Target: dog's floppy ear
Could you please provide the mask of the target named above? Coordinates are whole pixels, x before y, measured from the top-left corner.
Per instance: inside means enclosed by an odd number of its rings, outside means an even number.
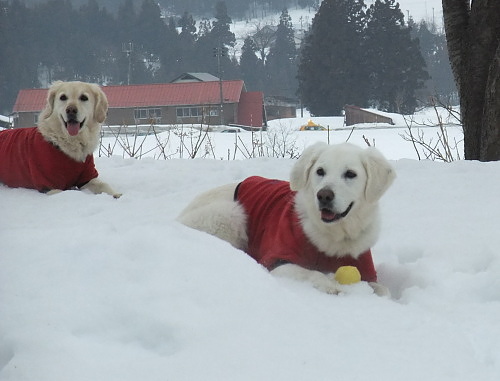
[[[363,162],[367,175],[367,181],[365,191],[365,197],[368,202],[375,202],[382,196],[392,183],[395,178],[395,172],[390,164],[377,149],[371,147],[363,150]]]
[[[38,119],[40,120],[44,120],[48,118],[49,118],[53,111],[55,97],[58,90],[63,82],[61,81],[56,81],[54,82],[53,82],[48,90],[45,107],[41,112]]]
[[[302,188],[306,185],[310,170],[320,155],[323,151],[328,145],[323,142],[318,142],[306,148],[302,154],[293,167],[291,172],[290,179],[290,186],[291,190],[296,191]]]
[[[94,118],[98,123],[102,123],[106,119],[108,107],[108,102],[107,98],[105,94],[100,87],[96,84],[91,84],[91,89],[94,94],[95,98]]]

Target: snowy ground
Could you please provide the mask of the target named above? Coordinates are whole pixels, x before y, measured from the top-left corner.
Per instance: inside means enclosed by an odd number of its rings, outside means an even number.
[[[331,144],[348,141],[355,144],[366,146],[365,138],[369,144],[374,145],[384,152],[389,159],[409,158],[416,159],[426,159],[430,153],[421,146],[405,141],[411,134],[419,141],[428,145],[444,154],[445,150],[442,142],[447,139],[451,154],[455,159],[463,157],[463,133],[461,127],[456,124],[456,118],[448,110],[427,108],[411,116],[404,116],[399,114],[376,112],[392,118],[394,124],[379,123],[345,126],[343,117],[311,117],[307,111],[297,118],[282,119],[270,121],[268,131],[264,133],[241,130],[239,133],[220,133],[235,127],[215,127],[213,132],[200,132],[200,125],[155,126],[157,133],[147,136],[137,136],[136,130],[151,131],[151,126],[130,126],[129,133],[120,135],[118,139],[110,133],[108,127],[104,128],[106,135],[96,156],[120,156],[124,158],[134,157],[138,158],[149,157],[162,159],[185,158],[191,157],[224,160],[244,159],[262,157],[297,158],[306,146],[315,141],[323,141]],[[324,127],[326,131],[298,131],[302,125],[307,124],[309,120]],[[436,127],[440,121],[444,127],[443,131]],[[298,109],[297,116],[302,113]]]
[[[180,159],[163,160],[96,157],[101,177],[125,194],[117,201],[108,196],[69,191],[49,197],[31,190],[0,188],[0,381],[13,381],[260,380],[416,380],[491,381],[500,379],[500,264],[498,227],[500,176],[500,163],[456,162],[450,164],[410,159],[415,153],[394,129],[373,129],[364,131],[392,162],[399,177],[381,202],[383,229],[373,252],[380,280],[390,288],[393,296],[390,300],[354,290],[339,296],[325,295],[303,284],[275,279],[249,257],[220,240],[177,224],[175,217],[194,195],[210,187],[239,180],[253,174],[286,179],[295,160],[264,157],[246,160]],[[325,138],[324,133],[299,132],[305,145]],[[364,145],[361,135],[352,136],[350,142]],[[232,140],[235,134],[218,134]]]

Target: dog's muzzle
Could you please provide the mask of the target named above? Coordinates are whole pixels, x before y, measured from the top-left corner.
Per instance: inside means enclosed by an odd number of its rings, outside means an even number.
[[[335,196],[334,192],[331,189],[323,188],[317,194],[318,205],[321,213],[321,218],[323,222],[330,223],[340,220],[342,218],[346,217],[352,208],[354,203],[352,201],[345,211],[341,213],[335,212],[333,207],[333,203]]]
[[[85,121],[85,119],[81,122],[77,120],[77,115],[78,111],[76,107],[72,107],[68,106],[66,110],[66,120],[65,118],[61,116],[61,117],[66,128],[70,136],[74,136],[78,134],[80,130],[83,126]]]

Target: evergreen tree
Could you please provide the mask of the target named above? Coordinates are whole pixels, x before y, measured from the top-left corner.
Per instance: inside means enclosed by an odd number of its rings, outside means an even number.
[[[211,34],[214,39],[222,46],[226,46],[233,47],[236,41],[234,33],[230,31],[230,24],[232,24],[232,19],[228,16],[226,4],[224,1],[217,1],[215,8],[215,20],[212,25]]]
[[[234,33],[230,31],[230,24],[232,24],[232,19],[228,14],[225,1],[218,1],[215,6],[215,20],[212,25],[212,28],[210,32],[210,37],[216,48],[216,55],[220,62],[218,69],[218,74],[221,78],[228,79],[235,79],[241,76],[238,65],[238,62],[235,57],[231,58],[229,52],[230,48],[234,47],[236,40]]]
[[[297,52],[296,50],[293,26],[287,9],[284,9],[281,14],[279,24],[276,33],[276,39],[274,44],[271,48],[266,63],[266,72],[267,76],[266,83],[266,93],[269,95],[276,95],[290,97],[294,97],[297,91]]]
[[[142,6],[137,18],[137,22],[135,26],[135,33],[138,44],[141,44],[145,51],[149,53],[158,54],[162,47],[161,40],[165,33],[166,26],[161,17],[161,11],[157,3],[153,0],[143,0]]]
[[[181,57],[180,38],[176,28],[175,20],[171,17],[165,29],[165,34],[162,38],[162,49],[159,55],[160,57],[161,66],[155,79],[156,82],[166,82],[177,76],[182,67],[179,63]]]
[[[10,4],[7,2],[0,2],[0,55],[1,59],[0,80],[0,112],[10,113],[12,105],[15,101],[19,89],[23,87],[35,87],[38,85],[37,74],[37,67],[38,63],[36,57],[37,46],[35,40],[37,33],[33,23],[34,19],[34,14],[30,11],[18,0],[13,0]],[[18,27],[23,25],[23,29]]]
[[[79,30],[80,24],[74,21],[79,19],[78,14],[72,7],[70,2],[66,0],[51,0],[34,7],[34,13],[38,17],[33,21],[37,32],[37,41],[39,46],[36,53],[39,58],[39,62],[46,70],[46,76],[49,83],[55,80],[69,80],[74,79],[77,74],[80,56],[72,47],[79,47],[80,37],[84,31]],[[71,48],[61,49],[61,46]]]
[[[179,39],[177,59],[177,66],[179,67],[177,75],[181,72],[186,71],[190,71],[191,62],[195,61],[195,44],[197,37],[197,31],[196,24],[191,14],[186,11],[178,22],[178,26],[182,29],[179,34]]]
[[[80,24],[78,28],[86,32],[87,38],[81,41],[79,48],[80,54],[87,59],[81,60],[76,64],[77,70],[76,78],[90,82],[101,83],[112,77],[113,71],[108,69],[113,68],[113,54],[120,48],[115,45],[115,34],[116,28],[113,17],[109,14],[105,8],[100,9],[96,0],[88,0],[88,3],[80,8]]]
[[[137,16],[136,23],[134,27],[134,43],[132,57],[133,61],[131,79],[131,83],[149,83],[154,81],[154,77],[159,75],[158,71],[161,65],[160,56],[161,52],[165,50],[165,42],[164,37],[166,34],[166,26],[161,17],[161,11],[157,3],[153,0],[143,0],[140,11]]]
[[[378,108],[391,112],[397,112],[412,113],[415,109],[417,103],[415,94],[416,90],[422,87],[424,82],[428,77],[417,40],[411,38],[410,29],[404,25],[404,16],[395,0],[377,0],[370,7],[367,12],[366,43],[366,64],[370,71],[370,101]]]
[[[450,63],[448,57],[448,53],[445,34],[437,32],[436,27],[430,26],[426,21],[422,21],[417,25],[413,23],[409,23],[413,37],[418,39],[421,53],[425,61],[430,78],[425,84],[425,91],[422,98],[438,96],[437,97],[446,103],[457,104],[458,100],[457,98],[458,92],[454,81]]]
[[[206,71],[225,79],[229,79],[237,73],[236,62],[230,59],[228,52],[228,48],[233,47],[235,43],[235,36],[230,30],[231,18],[228,16],[225,2],[220,1],[216,3],[215,14],[215,21],[211,24],[209,20],[203,20],[200,23],[198,37],[195,45],[196,57],[194,64],[196,71]]]
[[[303,103],[314,115],[340,115],[345,104],[352,104],[364,106],[368,103],[366,93],[368,78],[365,65],[363,61],[363,43],[365,17],[363,0],[324,0],[313,20],[311,28],[303,44],[298,71],[299,89],[299,94]]]
[[[263,64],[262,60],[258,58],[256,54],[257,48],[254,41],[251,37],[247,37],[244,42],[240,59],[240,68],[242,76],[246,86],[249,91],[255,91],[263,89],[263,79],[264,73],[263,68]]]
[[[182,28],[181,29],[180,36],[191,39],[192,42],[194,42],[196,33],[196,24],[191,14],[188,14],[188,12],[184,12],[178,23],[178,26]]]
[[[120,6],[118,10],[117,20],[118,34],[120,44],[132,42],[134,39],[134,27],[137,22],[137,17],[132,0],[125,0]]]

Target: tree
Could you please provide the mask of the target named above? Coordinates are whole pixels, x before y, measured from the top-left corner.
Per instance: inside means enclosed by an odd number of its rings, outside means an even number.
[[[297,89],[297,82],[296,78],[297,74],[297,52],[296,50],[293,26],[287,9],[284,9],[281,14],[280,19],[276,33],[276,39],[271,49],[266,64],[266,89],[267,94],[291,97],[295,96]]]
[[[230,30],[231,19],[228,15],[226,6],[224,1],[218,1],[215,7],[215,20],[211,24],[209,20],[202,20],[199,25],[199,29],[198,38],[196,42],[196,58],[194,63],[197,71],[201,70],[216,73],[220,77],[226,79],[235,76],[237,61],[233,60],[229,57],[229,48],[234,46],[236,39],[234,34]]]
[[[96,0],[87,0],[87,4],[81,7],[79,13],[80,24],[79,28],[87,33],[87,38],[81,41],[79,45],[80,54],[87,58],[84,60],[79,60],[75,65],[77,68],[76,78],[80,79],[84,81],[102,83],[112,76],[112,70],[114,66],[114,57],[111,53],[116,52],[117,48],[114,40],[116,28],[115,21],[105,8],[100,9]]]
[[[191,39],[193,43],[194,42],[196,31],[196,23],[193,18],[192,15],[187,12],[184,12],[178,23],[178,25],[181,29],[180,35],[182,36],[186,36],[186,39]]]
[[[268,52],[270,48],[274,43],[276,39],[276,28],[271,25],[267,23],[263,25],[260,22],[255,24],[255,31],[252,37],[258,52],[263,63],[265,62]]]
[[[177,56],[177,67],[179,68],[178,72],[189,70],[189,66],[195,59],[195,44],[197,36],[196,31],[197,33],[196,23],[193,18],[192,15],[185,11],[183,15],[178,22],[178,26],[182,29],[181,30],[178,36],[179,40]],[[179,69],[183,68],[182,70]]]
[[[492,1],[478,0],[471,2],[467,0],[443,0],[443,14],[450,61],[456,83],[459,90],[462,123],[464,131],[464,137],[465,159],[487,161],[500,160],[500,38],[500,1]]]
[[[262,90],[263,86],[263,64],[262,60],[258,58],[256,54],[257,48],[254,41],[253,41],[252,37],[247,37],[244,42],[240,59],[240,68],[242,76],[246,86],[249,91],[253,91]]]
[[[159,54],[161,65],[155,79],[156,82],[163,82],[168,81],[178,75],[183,65],[180,63],[181,53],[182,52],[180,38],[176,28],[176,24],[174,18],[171,17],[165,29],[165,34],[161,38],[160,44],[161,46],[161,50]]]
[[[452,105],[456,104],[457,94],[457,89],[454,81],[448,56],[448,52],[446,44],[446,37],[433,26],[422,20],[417,26],[410,18],[409,25],[413,36],[419,40],[420,50],[425,62],[430,78],[425,84],[425,88],[422,92],[422,99],[429,97],[436,98],[443,102]]]
[[[0,71],[0,112],[11,112],[10,108],[15,101],[19,88],[26,87],[33,87],[38,85],[37,74],[37,65],[36,54],[37,46],[34,41],[37,32],[33,27],[34,16],[26,7],[23,3],[17,0],[10,2],[0,2],[0,57],[2,57],[2,65]],[[20,25],[27,26],[23,28],[19,28]]]
[[[370,102],[380,109],[391,112],[413,113],[416,106],[415,90],[423,87],[424,81],[428,79],[428,75],[425,69],[425,62],[420,52],[418,40],[412,39],[409,28],[404,25],[404,16],[395,0],[376,0],[367,11],[367,18],[365,40],[366,66],[369,71]]]
[[[362,0],[324,0],[321,4],[302,47],[298,71],[299,89],[299,94],[303,103],[314,115],[340,115],[345,104],[355,104],[364,107],[367,103],[366,87],[368,82],[366,68],[362,63],[363,51],[364,22],[365,22],[364,4]]]
[[[234,33],[230,31],[230,25],[232,21],[228,14],[226,5],[224,1],[217,1],[215,8],[215,20],[212,25],[211,36],[218,42],[220,46],[233,47],[235,43],[236,39]]]

